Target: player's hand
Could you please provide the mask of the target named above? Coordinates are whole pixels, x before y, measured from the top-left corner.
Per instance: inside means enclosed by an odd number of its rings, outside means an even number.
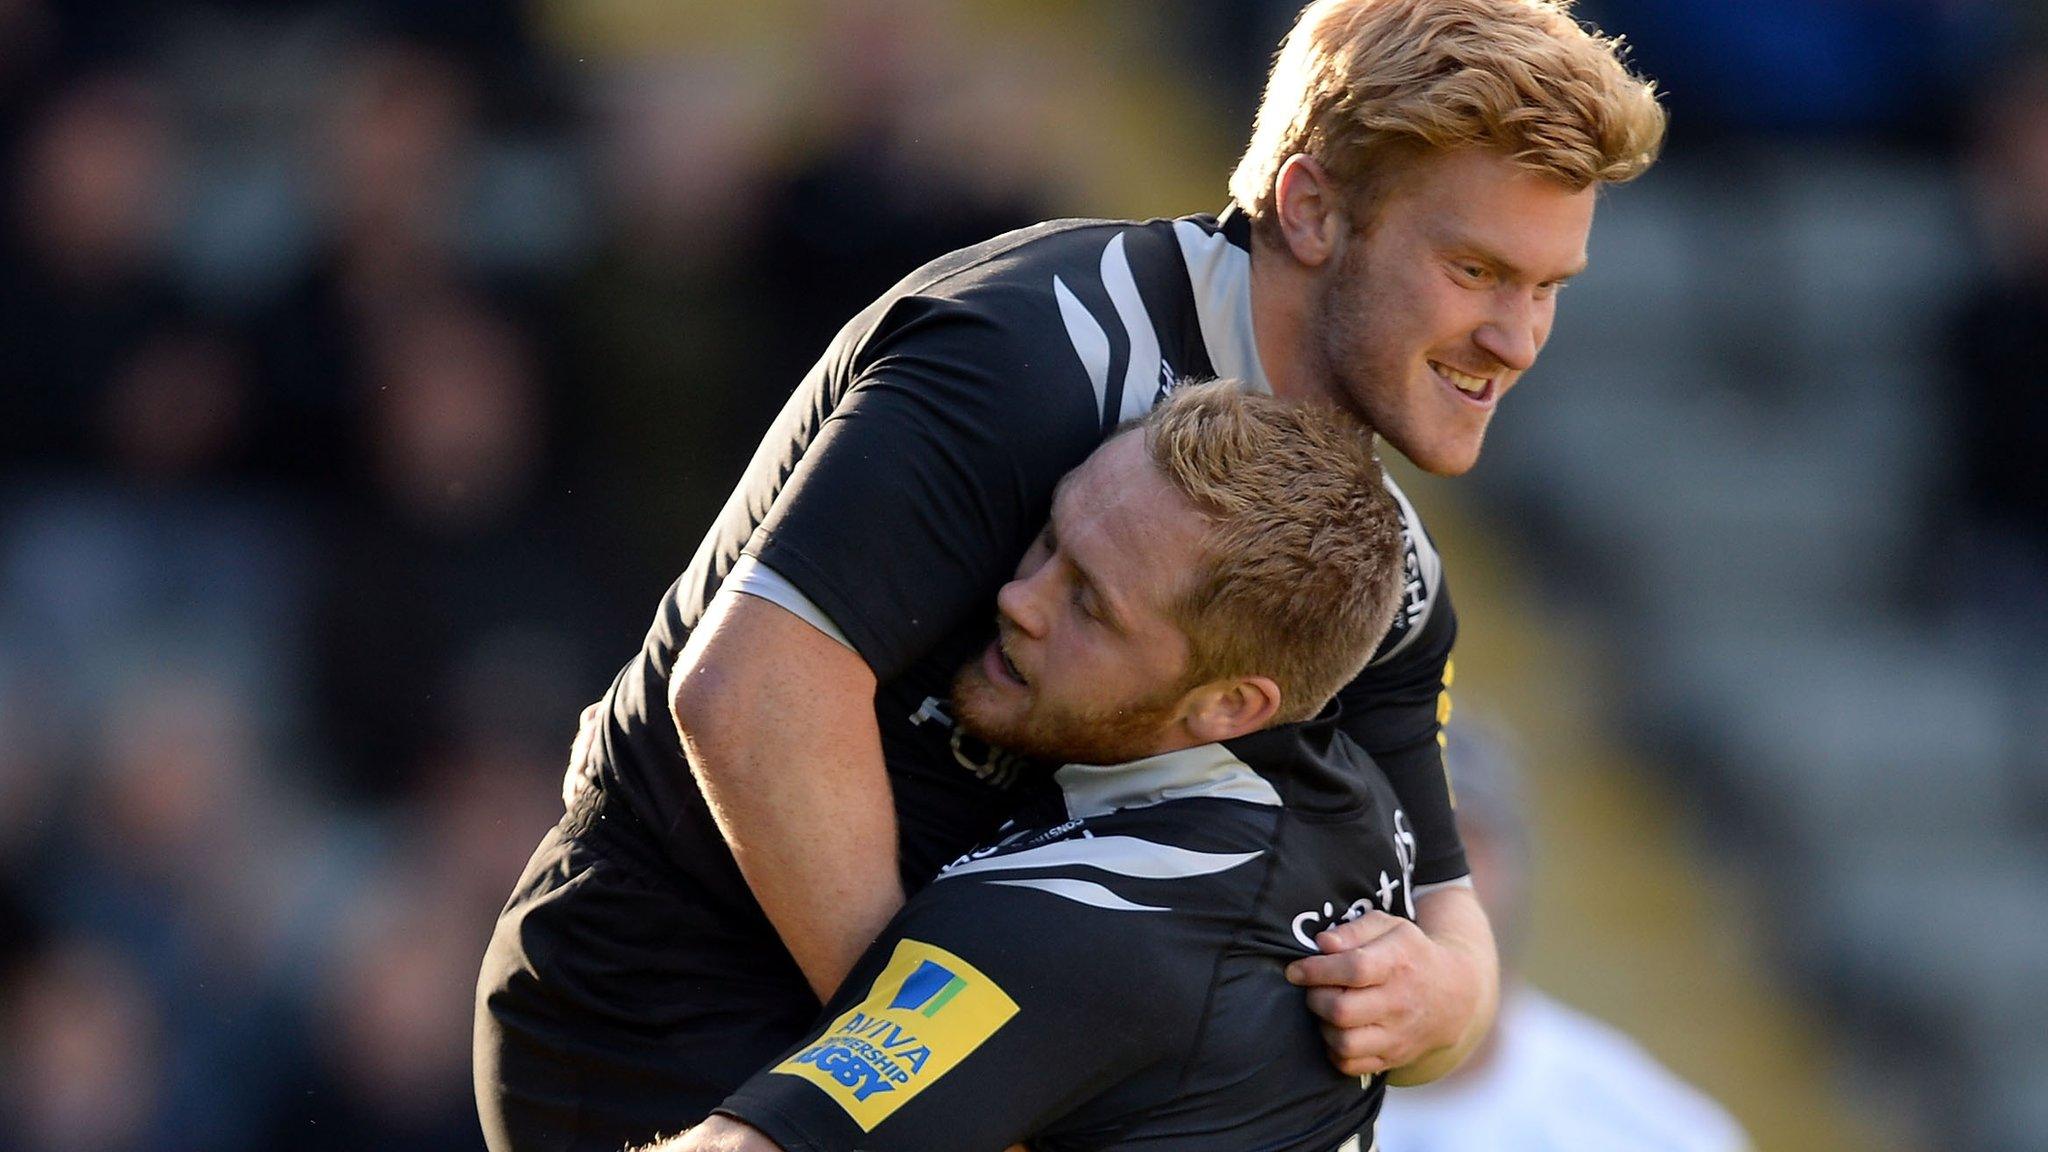
[[[1285,971],[1290,982],[1307,988],[1307,1005],[1319,1018],[1333,1064],[1345,1074],[1363,1076],[1397,1069],[1459,1043],[1484,997],[1484,981],[1464,952],[1435,943],[1411,921],[1375,911],[1320,933],[1315,940],[1320,954],[1294,962]]]
[[[592,778],[589,759],[603,713],[603,700],[587,705],[580,715],[577,732],[573,740],[569,758],[562,785],[562,798],[565,810],[575,809],[577,795],[590,784]]]
[[[780,1146],[764,1134],[745,1123],[723,1115],[714,1115],[686,1132],[646,1146],[629,1149],[625,1152],[782,1152]]]

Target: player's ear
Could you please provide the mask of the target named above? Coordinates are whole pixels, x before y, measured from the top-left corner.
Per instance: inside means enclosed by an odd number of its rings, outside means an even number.
[[[1275,681],[1263,676],[1248,676],[1213,681],[1198,688],[1190,695],[1185,721],[1191,734],[1204,743],[1218,742],[1255,732],[1271,724],[1281,705],[1281,692]]]
[[[1337,254],[1349,228],[1346,198],[1343,191],[1315,159],[1297,153],[1284,162],[1275,181],[1274,209],[1282,242],[1298,263],[1310,268],[1320,268]]]

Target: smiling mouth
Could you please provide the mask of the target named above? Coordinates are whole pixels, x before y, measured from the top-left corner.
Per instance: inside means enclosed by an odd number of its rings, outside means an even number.
[[[1493,378],[1470,374],[1433,360],[1428,362],[1432,370],[1441,378],[1469,399],[1483,403],[1492,399],[1495,391]]]

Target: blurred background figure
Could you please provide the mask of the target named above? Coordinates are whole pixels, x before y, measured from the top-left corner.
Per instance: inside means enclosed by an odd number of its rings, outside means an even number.
[[[155,1000],[133,963],[118,950],[83,938],[53,943],[18,970],[8,990],[5,1018],[11,1039],[0,1109],[8,1128],[8,1147],[30,1152],[127,1152],[159,1147],[194,1148],[203,1146],[164,1133],[165,1113],[162,1100],[170,1071]]]
[[[845,317],[925,259],[1014,225],[1064,215],[1138,217],[1215,210],[1291,0],[1099,5],[1019,0],[452,3],[447,0],[214,0],[195,4],[0,2],[0,1150],[479,1146],[463,1057],[476,956],[531,844],[552,820],[576,716],[631,653],[773,413]],[[1546,866],[1517,964],[1548,992],[1614,1023],[1729,1109],[1760,1149],[2033,1152],[2048,1122],[2048,415],[2048,16],[2020,0],[1583,0],[1580,12],[1628,36],[1675,111],[1668,156],[1646,180],[1606,196],[1550,346],[1471,478],[1449,489],[1404,477],[1458,573],[1458,699],[1485,701],[1521,733]],[[1526,994],[1504,1026],[1495,1068],[1513,1057]]]
[[[1458,820],[1478,892],[1496,934],[1502,958],[1502,1001],[1495,1027],[1482,1048],[1455,1073],[1430,1085],[1390,1090],[1375,1133],[1381,1152],[1624,1152],[1745,1152],[1750,1146],[1740,1126],[1719,1105],[1675,1076],[1623,1033],[1562,1003],[1526,982],[1517,967],[1526,946],[1539,851],[1533,844],[1526,811],[1526,780],[1510,745],[1481,721],[1462,715],[1444,752],[1458,800]]]
[[[1966,162],[1987,264],[1954,313],[1949,339],[1951,371],[1948,382],[1960,454],[1955,516],[1937,523],[1943,542],[1952,549],[1945,575],[1959,583],[1958,613],[2004,651],[2014,670],[2014,698],[2033,701],[2036,725],[2048,725],[2048,712],[2039,711],[2045,683],[2040,655],[2048,644],[2048,455],[2041,450],[2048,445],[2048,53],[2022,58],[1982,94],[1975,109]],[[1988,372],[2010,380],[2013,388],[1984,389]],[[2035,727],[2033,743],[2038,746],[2048,727]]]

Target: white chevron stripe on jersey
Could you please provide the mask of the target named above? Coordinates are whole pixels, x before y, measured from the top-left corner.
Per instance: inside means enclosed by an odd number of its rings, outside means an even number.
[[[1223,872],[1263,855],[1263,850],[1246,853],[1205,853],[1130,836],[1114,835],[1064,840],[1009,854],[986,856],[955,865],[939,874],[942,880],[977,873],[1014,871],[1054,867],[1084,866],[1136,879],[1180,879]]]
[[[1260,394],[1271,394],[1271,387],[1258,356],[1251,313],[1250,254],[1233,244],[1221,231],[1211,232],[1190,221],[1176,221],[1175,231],[1190,278],[1201,334],[1217,377],[1245,380]]]
[[[1161,356],[1158,338],[1135,281],[1125,248],[1124,233],[1119,233],[1105,248],[1101,263],[1102,281],[1130,340],[1123,393],[1117,419],[1119,423],[1143,415],[1150,410],[1159,389]]]
[[[1065,878],[1027,878],[1010,880],[996,880],[989,883],[1005,886],[1035,889],[1086,905],[1117,911],[1171,911],[1166,907],[1143,905],[1126,900],[1104,886],[1090,882]]]
[[[1056,274],[1053,281],[1055,296],[1071,342],[1092,384],[1097,402],[1096,411],[1102,412],[1107,402],[1107,383],[1111,351],[1107,333],[1096,319]]]

